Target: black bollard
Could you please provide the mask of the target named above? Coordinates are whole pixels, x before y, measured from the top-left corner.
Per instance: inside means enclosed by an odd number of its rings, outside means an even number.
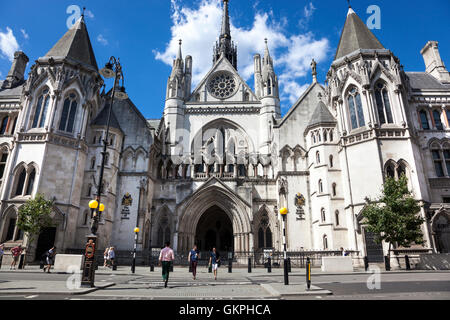
[[[284,283],[285,285],[289,285],[288,272],[288,260],[286,259],[285,258],[283,262],[284,276]]]
[[[410,263],[408,255],[405,255],[405,258],[406,270],[411,270],[410,265]]]
[[[252,272],[252,268],[251,263],[252,262],[250,256],[248,259],[248,273],[251,273]]]
[[[307,288],[308,292],[310,290],[311,282],[311,265],[309,257],[308,256],[306,263],[306,278]]]
[[[271,259],[269,256],[268,261],[268,273],[271,273],[272,271]]]
[[[229,259],[228,262],[228,273],[232,273],[232,259]]]
[[[369,263],[368,258],[366,255],[364,258],[364,263],[365,271],[367,271],[369,267]]]
[[[288,256],[287,260],[288,262],[288,271],[289,273],[292,272],[291,269],[291,260]]]
[[[390,271],[391,267],[390,269],[390,258],[387,256],[384,257],[385,261],[385,269],[386,271]]]

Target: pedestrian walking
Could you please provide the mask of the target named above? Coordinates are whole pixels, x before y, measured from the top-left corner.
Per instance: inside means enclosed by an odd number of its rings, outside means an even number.
[[[13,260],[10,266],[10,270],[12,269],[16,270],[16,265],[19,260],[20,257],[23,251],[23,249],[21,245],[17,245],[19,246],[14,247],[10,250],[12,254]]]
[[[193,280],[196,280],[197,267],[199,254],[198,250],[196,245],[195,244],[192,250],[191,250],[189,254],[188,261],[190,263],[193,275]]]
[[[214,277],[216,281],[217,279],[217,271],[219,266],[220,260],[220,256],[216,249],[217,248],[213,248],[211,253],[210,255],[209,266],[211,266],[214,273]]]
[[[46,264],[43,269],[43,270],[45,274],[46,270],[47,268],[47,273],[50,273],[51,266],[54,264],[54,258],[56,254],[56,247],[52,247],[51,249],[47,251],[45,260],[46,262]]]
[[[161,250],[160,254],[159,259],[160,264],[162,264],[162,277],[165,283],[164,287],[167,288],[167,286],[169,278],[170,266],[174,259],[174,253],[172,249],[170,247],[170,242],[166,242],[165,246],[166,247]]]
[[[108,254],[109,265],[112,269],[113,268],[115,259],[115,251],[114,247],[110,247]]]
[[[111,248],[107,247],[104,252],[104,266],[102,267],[107,267],[108,265],[109,253],[110,249]]]

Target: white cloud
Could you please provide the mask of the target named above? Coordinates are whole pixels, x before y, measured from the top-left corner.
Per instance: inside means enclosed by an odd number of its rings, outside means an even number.
[[[313,34],[309,33],[289,35],[284,28],[289,24],[285,18],[280,21],[274,21],[272,12],[256,12],[251,26],[246,28],[236,26],[231,15],[231,31],[233,39],[238,47],[238,67],[240,75],[253,86],[249,81],[252,77],[254,72],[253,59],[254,54],[263,53],[265,48],[264,39],[268,39],[269,47],[279,79],[282,105],[291,104],[296,101],[308,86],[303,78],[310,72],[310,64],[313,57],[318,64],[325,59],[329,50],[329,43],[327,39],[315,39]],[[154,51],[155,58],[171,66],[178,51],[178,40],[183,39],[183,54],[193,56],[193,86],[197,85],[212,66],[212,56],[213,44],[219,36],[222,17],[222,0],[202,0],[196,8],[183,7],[180,0],[171,0],[172,6],[172,17],[171,38],[164,51]],[[305,14],[313,15],[314,6],[310,3],[305,9]]]
[[[86,17],[93,19],[94,19],[94,15],[92,11],[88,10],[85,10],[85,13],[84,13]]]
[[[22,34],[24,38],[28,40],[29,39],[29,35],[27,34],[26,30],[22,28],[21,31]]]
[[[11,61],[11,63],[14,59],[14,53],[19,50],[19,45],[14,35],[12,30],[8,27],[6,27],[6,32],[4,32],[0,31],[0,56],[5,57]]]
[[[309,3],[309,4],[304,7],[304,14],[306,18],[310,18],[313,14],[316,8],[314,6],[312,2]]]
[[[109,43],[107,39],[106,40],[102,34],[99,34],[97,38],[97,41],[103,45],[105,46],[109,44],[107,43]]]

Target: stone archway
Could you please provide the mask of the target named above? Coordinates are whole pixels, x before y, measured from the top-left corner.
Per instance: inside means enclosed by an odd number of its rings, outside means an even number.
[[[227,187],[218,186],[217,184],[202,187],[190,197],[181,203],[177,209],[179,215],[178,224],[178,240],[177,251],[186,252],[196,243],[197,227],[203,224],[211,226],[212,222],[208,222],[207,218],[203,218],[203,216],[207,217],[209,212],[216,212],[217,217],[216,222],[219,221],[229,228],[232,237],[232,241],[234,252],[241,252],[253,250],[253,237],[250,218],[251,212],[251,208],[249,204],[244,201]]]
[[[440,209],[435,215],[432,220],[432,229],[435,242],[436,250],[440,253],[450,253],[450,214],[444,209]]]
[[[214,246],[219,251],[224,251],[228,252],[233,251],[233,225],[227,214],[218,206],[213,206],[206,210],[200,219],[196,228],[195,241],[200,251],[211,251]]]

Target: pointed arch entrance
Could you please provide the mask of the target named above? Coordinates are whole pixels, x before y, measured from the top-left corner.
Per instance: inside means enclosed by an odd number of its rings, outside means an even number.
[[[233,251],[233,225],[227,214],[219,207],[215,205],[206,210],[200,219],[197,225],[196,230],[195,242],[197,245],[200,251],[210,251],[214,247],[220,251]]]
[[[251,206],[229,188],[214,178],[201,187],[190,197],[184,201],[178,206],[177,211],[179,215],[178,226],[178,251],[187,252],[198,240],[201,246],[209,250],[207,247],[215,243],[217,246],[221,246],[223,251],[225,246],[231,246],[234,252],[252,251],[253,247],[253,234],[251,228]]]

